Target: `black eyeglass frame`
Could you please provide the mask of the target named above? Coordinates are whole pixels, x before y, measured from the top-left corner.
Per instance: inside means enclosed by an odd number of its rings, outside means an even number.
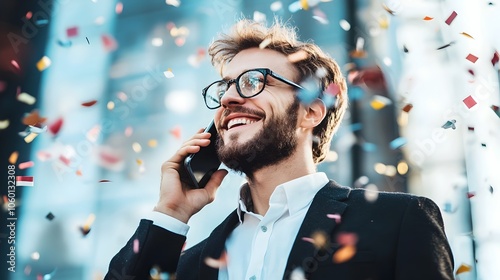
[[[207,102],[206,97],[207,99],[207,92],[209,88],[213,85],[217,83],[226,83],[226,88],[223,94],[225,94],[232,84],[236,84],[236,88],[239,95],[243,98],[251,98],[256,96],[260,94],[264,89],[266,85],[267,81],[267,75],[270,75],[280,81],[291,86],[295,87],[299,89],[304,89],[303,87],[296,83],[287,79],[280,75],[267,68],[257,68],[253,69],[250,69],[243,72],[234,79],[227,80],[219,80],[214,82],[210,84],[202,90],[202,94],[204,99],[205,105],[210,109],[218,109],[221,105],[220,99],[216,102],[219,104],[217,107],[210,107]],[[262,89],[258,92],[252,95],[248,96],[243,95],[240,88],[239,83],[240,78],[245,74],[252,71],[257,71],[263,74],[264,78],[263,85]]]

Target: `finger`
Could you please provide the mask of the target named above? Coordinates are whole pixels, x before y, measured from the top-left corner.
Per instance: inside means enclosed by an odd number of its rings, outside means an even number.
[[[204,189],[206,190],[209,196],[209,200],[210,202],[214,200],[216,191],[218,189],[226,175],[228,174],[228,171],[224,169],[220,169],[213,173],[210,179],[207,183]]]

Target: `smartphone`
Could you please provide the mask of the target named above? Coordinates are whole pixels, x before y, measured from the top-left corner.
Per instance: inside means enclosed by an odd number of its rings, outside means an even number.
[[[183,167],[180,173],[181,181],[192,188],[204,188],[214,172],[218,170],[221,164],[221,162],[217,154],[216,148],[217,132],[213,119],[204,131],[211,134],[209,146],[199,148],[202,148],[196,153],[188,155],[184,161]]]

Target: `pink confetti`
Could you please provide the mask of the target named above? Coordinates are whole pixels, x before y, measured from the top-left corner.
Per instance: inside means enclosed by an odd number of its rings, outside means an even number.
[[[55,121],[48,125],[48,129],[55,137],[58,134],[63,124],[63,118],[59,118],[55,120]]]
[[[139,241],[136,237],[136,239],[134,239],[133,244],[133,250],[135,254],[136,252],[136,255],[139,251]]]
[[[325,93],[327,93],[333,96],[336,96],[340,91],[340,89],[338,85],[334,83],[331,83],[327,88],[325,91]]]
[[[26,19],[30,20],[31,19],[33,14],[32,13],[31,11],[28,11],[25,16]]]
[[[20,70],[20,67],[17,61],[15,60],[11,60],[11,64],[18,70]]]
[[[468,54],[466,58],[468,60],[472,62],[473,63],[475,63],[478,59],[478,57],[472,54]]]
[[[331,219],[334,219],[338,225],[341,221],[341,216],[338,214],[327,214],[327,217]]]
[[[458,14],[454,11],[453,11],[450,16],[449,16],[445,22],[446,24],[450,25],[456,17],[457,15]]]
[[[26,169],[34,166],[36,164],[32,161],[28,161],[28,162],[19,163],[18,167],[22,170],[22,169]]]
[[[65,165],[69,166],[71,162],[72,161],[68,158],[62,155],[60,155],[59,158],[59,160],[65,164]]]
[[[101,36],[101,39],[105,50],[108,51],[113,51],[117,49],[117,43],[115,39],[109,35],[104,34],[104,35]]]
[[[66,31],[67,37],[73,37],[78,36],[78,27],[74,26],[74,27],[67,28]]]
[[[476,105],[477,103],[471,95],[470,95],[463,100],[464,104],[469,108],[467,109],[470,109]]]
[[[313,244],[315,243],[314,239],[309,237],[302,237],[302,240]]]
[[[121,14],[123,10],[123,4],[122,2],[118,2],[115,7],[115,10],[116,14]]]
[[[500,58],[498,51],[495,51],[495,52],[492,58],[491,62],[494,67],[498,62],[499,62]]]
[[[133,128],[129,126],[125,129],[124,133],[126,137],[130,137],[133,133]]]
[[[1,81],[0,79],[0,93],[2,93],[7,87],[7,83],[5,81]]]

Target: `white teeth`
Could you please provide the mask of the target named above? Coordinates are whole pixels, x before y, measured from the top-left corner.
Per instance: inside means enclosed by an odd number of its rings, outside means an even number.
[[[255,120],[244,118],[235,118],[230,120],[227,125],[228,129],[230,129],[236,125],[240,125],[241,124],[245,125],[254,123],[257,121]]]

